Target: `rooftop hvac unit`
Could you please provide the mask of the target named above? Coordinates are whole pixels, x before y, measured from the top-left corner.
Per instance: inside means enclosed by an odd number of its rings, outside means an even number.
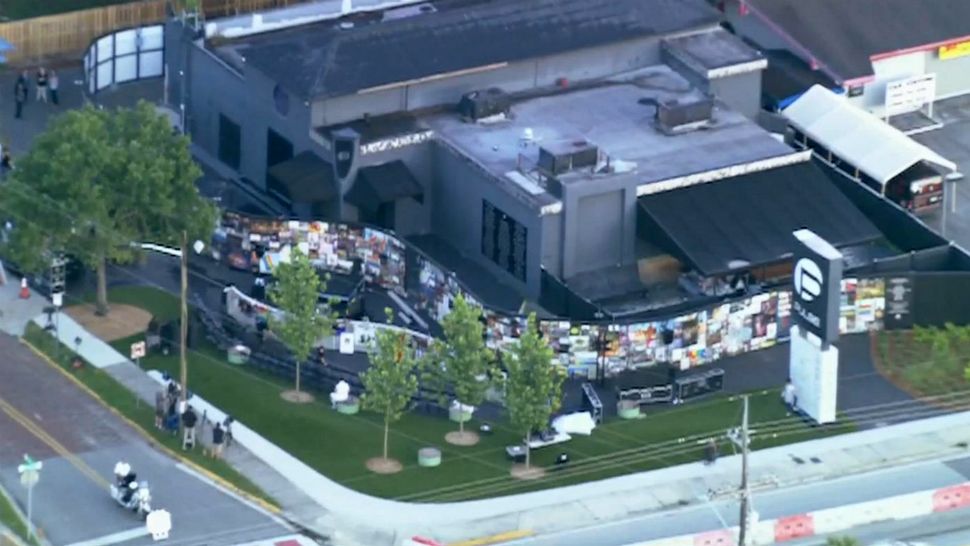
[[[473,91],[463,95],[458,105],[458,111],[461,116],[468,120],[475,121],[500,114],[507,114],[511,107],[511,99],[508,94],[498,88],[490,88],[486,90]]]
[[[540,147],[537,167],[552,177],[585,167],[594,168],[598,160],[598,148],[585,140],[555,143]]]
[[[656,118],[659,129],[666,133],[676,133],[696,129],[708,125],[712,119],[714,104],[713,98],[708,97],[688,102],[673,100],[658,102]]]

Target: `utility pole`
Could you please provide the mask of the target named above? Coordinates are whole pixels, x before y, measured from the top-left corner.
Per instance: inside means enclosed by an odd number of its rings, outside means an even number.
[[[749,400],[748,395],[743,395],[743,416],[741,440],[742,446],[742,465],[740,515],[739,535],[738,546],[746,546],[747,529],[749,521],[749,501],[750,493],[748,479],[748,471],[749,433],[748,429],[749,413]]]
[[[187,262],[188,258],[187,232],[183,230],[181,245],[181,309],[180,332],[180,384],[181,388],[180,395],[180,416],[179,421],[181,426],[181,413],[187,406],[187,383],[188,377],[186,348],[188,329],[187,295],[188,287],[188,266]]]

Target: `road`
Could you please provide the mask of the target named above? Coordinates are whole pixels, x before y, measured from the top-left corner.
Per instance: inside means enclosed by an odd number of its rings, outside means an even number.
[[[54,545],[101,546],[123,542],[127,545],[152,544],[141,520],[115,503],[107,493],[113,467],[118,460],[128,461],[141,479],[148,481],[151,487],[154,507],[167,509],[172,515],[173,529],[167,545],[228,545],[289,535],[293,532],[279,520],[223,491],[150,446],[142,437],[60,373],[41,360],[15,338],[0,333],[0,440],[0,481],[22,507],[26,507],[26,490],[20,485],[16,467],[26,452],[44,464],[39,481],[33,492],[33,511],[36,525]]]
[[[970,546],[970,519],[966,511],[959,510],[918,518],[863,526],[838,534],[840,536],[851,536],[858,539],[863,545],[874,545],[888,541],[901,541],[913,544],[936,546]],[[828,537],[817,536],[785,543],[790,546],[822,546]]]
[[[770,519],[947,486],[970,480],[970,456],[946,461],[931,461],[808,485],[772,491],[754,495],[752,502],[761,519]],[[693,507],[654,514],[558,534],[549,534],[510,543],[523,546],[621,546],[650,540],[714,530],[738,524],[739,504],[732,500],[715,500]],[[940,546],[965,546],[969,541],[958,545],[942,544]],[[963,517],[970,521],[967,511],[963,510]],[[698,498],[706,492],[697,490]]]

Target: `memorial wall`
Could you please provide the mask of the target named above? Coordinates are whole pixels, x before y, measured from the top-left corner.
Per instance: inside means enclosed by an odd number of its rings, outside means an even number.
[[[540,320],[540,329],[554,351],[556,360],[573,375],[594,377],[599,358],[603,359],[608,376],[630,369],[671,362],[685,369],[742,353],[764,349],[788,339],[791,322],[791,296],[789,290],[774,290],[661,320],[624,323],[593,323],[562,320]],[[260,220],[228,214],[213,239],[218,256],[233,267],[271,274],[276,264],[286,261],[296,245],[322,270],[334,274],[352,274],[359,263],[359,273],[369,282],[398,293],[438,322],[446,316],[455,297],[462,292],[473,304],[479,302],[464,290],[457,277],[390,234],[370,228],[337,223]],[[842,334],[859,333],[882,328],[887,295],[883,278],[847,278],[842,281],[839,329]],[[516,341],[524,325],[525,317],[503,314],[484,308],[486,342],[491,347],[499,350]],[[502,224],[500,212],[483,211],[498,218],[498,233],[483,228],[483,244],[516,233],[516,227]],[[356,349],[366,351],[369,345],[363,335]],[[406,263],[417,268],[417,274],[406,275]],[[502,249],[494,254],[504,261],[508,252]],[[414,332],[425,344],[427,335]],[[408,251],[417,254],[407,261]],[[512,252],[509,264],[517,263]]]

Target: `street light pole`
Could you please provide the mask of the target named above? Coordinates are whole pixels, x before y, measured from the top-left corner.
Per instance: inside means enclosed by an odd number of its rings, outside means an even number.
[[[181,308],[180,317],[180,384],[181,388],[180,393],[180,413],[179,420],[181,429],[181,414],[187,407],[187,383],[188,377],[186,347],[188,328],[187,296],[188,286],[187,264],[188,254],[187,232],[183,230],[181,244],[181,291],[180,304]]]
[[[743,395],[743,416],[741,440],[742,446],[742,466],[740,516],[739,537],[738,546],[746,546],[747,529],[749,522],[749,501],[750,493],[748,479],[748,470],[749,434],[748,430],[749,412],[749,400],[748,395]]]

